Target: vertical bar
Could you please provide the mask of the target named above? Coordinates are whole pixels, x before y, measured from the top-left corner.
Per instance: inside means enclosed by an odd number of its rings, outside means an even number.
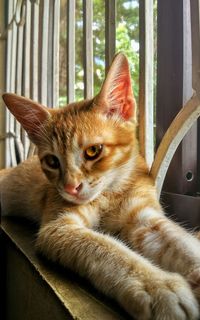
[[[31,97],[33,100],[38,101],[38,60],[39,52],[38,48],[39,36],[39,4],[35,2],[34,1],[31,5],[31,61],[30,65],[31,69],[30,75]]]
[[[15,91],[15,84],[16,68],[16,64],[17,36],[17,27],[15,23],[13,23],[12,26],[12,31],[11,50],[11,57],[10,82],[10,92],[14,93]],[[9,139],[10,143],[10,147],[11,163],[12,166],[16,166],[17,164],[17,162],[15,150],[15,142],[14,138],[10,137]],[[10,118],[9,131],[15,134],[15,125],[16,121],[13,115],[11,114],[10,113],[9,120]],[[18,1],[14,0],[13,5],[12,16],[14,13],[16,8],[17,2]]]
[[[23,94],[22,93],[22,72],[23,52],[23,38],[24,26],[22,25],[18,25],[17,40],[17,50],[16,77],[16,85],[15,92],[19,95]],[[16,148],[18,159],[20,162],[24,160],[24,148],[21,139],[21,127],[20,123],[16,121],[16,125],[15,129],[16,133]],[[24,9],[23,7],[22,11]]]
[[[153,28],[154,30],[153,21],[153,0],[141,0],[139,3],[139,14],[140,36],[140,67],[139,100],[139,134],[141,153],[145,158],[148,165],[150,168],[153,161],[154,153],[154,132],[153,127],[154,123],[153,96],[153,76],[154,54],[154,50],[153,46],[154,40]]]
[[[59,36],[60,4],[60,0],[54,0],[49,2],[49,26],[48,30],[49,34],[48,41],[48,68],[47,72],[48,76],[47,95],[47,100],[48,106],[54,107],[59,104],[58,103],[59,91]]]
[[[41,52],[40,71],[40,86],[39,90],[40,94],[40,100],[42,104],[47,105],[47,89],[48,79],[47,75],[48,67],[48,37],[49,17],[49,0],[44,0],[42,1],[41,2],[41,7],[40,18],[42,30],[41,31],[42,35],[40,41]]]
[[[30,1],[26,1],[26,17],[24,29],[24,44],[23,42],[24,47],[23,66],[23,75],[22,92],[23,96],[27,97],[28,99],[30,96],[30,68],[31,62],[30,58],[31,46],[30,39],[31,41],[31,5]],[[22,142],[24,146],[24,159],[28,158],[27,157],[28,152],[30,144],[30,142],[24,129],[22,127]]]
[[[5,69],[6,54],[5,50],[6,46],[6,41],[1,40],[0,43],[0,88],[0,93],[3,93],[5,90],[5,86],[6,84],[5,79],[5,75],[6,67]],[[0,101],[0,135],[5,135],[6,124],[5,120],[5,109],[3,106],[3,102],[1,98]],[[5,30],[6,20],[8,19],[5,19],[6,15],[5,13],[6,11],[6,5],[5,1],[1,1],[0,4],[0,30]],[[5,151],[6,153],[5,146],[5,141],[8,139],[0,139],[0,169],[5,167]],[[2,315],[2,310],[0,310],[0,317],[2,320],[3,313]],[[0,260],[0,261],[4,261],[2,260]],[[0,236],[1,238],[1,233]]]
[[[158,146],[163,136],[170,124],[172,120],[176,115],[182,105],[183,87],[183,5],[182,1],[176,1],[170,0],[166,1],[158,0],[158,32],[157,36],[158,40],[157,61],[157,98],[156,121],[156,142]],[[181,159],[182,155],[181,146],[179,146],[169,168],[165,181],[163,190],[178,193],[182,193],[182,180]],[[174,46],[177,50],[173,50]]]
[[[186,193],[194,193],[198,190],[196,190],[198,180],[197,175],[197,165],[198,167],[197,158],[197,122],[195,122],[192,127],[183,140],[182,145],[182,176],[185,181],[185,186],[183,192]],[[184,59],[183,72],[183,105],[191,98],[192,94],[192,58],[191,35],[191,23],[190,0],[185,0],[183,3],[183,55]],[[188,173],[193,176],[193,181],[188,181],[187,177]],[[199,50],[198,55],[200,54]]]
[[[200,5],[199,0],[190,0],[191,18],[191,28],[192,34],[191,32],[192,38],[192,83],[193,89],[197,91],[197,95],[198,93],[200,96],[200,75],[199,71],[200,67],[200,20]]]
[[[105,63],[106,73],[112,61],[115,54],[115,49],[116,29],[116,0],[108,0],[110,1],[105,0]]]
[[[32,2],[31,5],[31,33],[30,38],[31,36],[30,61],[30,96],[33,100],[37,101],[39,100],[38,91],[38,84],[39,80],[38,78],[39,60],[39,2]],[[27,158],[28,158],[34,154],[35,148],[34,143],[30,142],[27,149]]]
[[[12,38],[12,29],[10,29],[8,30],[7,39],[6,58],[6,91],[9,92],[11,91],[10,85],[11,65],[11,58]],[[5,163],[6,167],[8,167],[12,165],[11,159],[10,146],[10,139],[12,138],[8,138],[6,139],[5,148]],[[13,0],[10,0],[8,4],[8,23],[11,21],[13,13]],[[9,133],[10,131],[10,113],[6,107],[6,133]]]
[[[54,9],[54,0],[53,0],[49,2],[49,14],[48,21],[49,19],[48,26],[48,48],[47,67],[47,76],[48,80],[47,85],[47,102],[46,102],[49,107],[52,107],[53,105],[52,99],[53,95],[52,93],[53,91],[53,48],[53,31]]]
[[[31,21],[31,5],[29,1],[27,1],[26,4],[26,18],[24,30],[24,49],[23,68],[23,90],[22,92],[25,97],[29,98],[30,96],[30,41]]]
[[[59,39],[60,31],[60,0],[54,0],[54,6],[53,29],[53,62],[52,66],[53,70],[53,76],[52,83],[53,81],[52,99],[52,103],[54,107],[58,106],[59,104],[59,43],[60,37]]]
[[[199,73],[200,67],[200,1],[198,0],[192,0],[190,1],[191,21],[191,30],[192,52],[192,87],[196,92],[199,98],[200,98],[200,71]],[[200,195],[200,120],[198,120],[197,129],[197,194]]]
[[[68,103],[73,102],[75,99],[75,0],[68,0],[67,5],[67,99]]]
[[[89,98],[93,97],[93,88],[94,84],[93,77],[93,32],[92,28],[93,16],[93,1],[91,0],[83,0],[83,30],[84,46],[83,50],[84,56],[84,96],[85,98]]]

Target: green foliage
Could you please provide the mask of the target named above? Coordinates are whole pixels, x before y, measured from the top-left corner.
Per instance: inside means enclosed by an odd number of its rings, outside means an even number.
[[[117,0],[116,17],[116,52],[122,51],[127,55],[130,65],[133,82],[134,92],[137,100],[138,96],[139,60],[139,0]],[[105,76],[105,0],[93,0],[93,36],[94,58],[94,94],[98,93]],[[83,19],[82,0],[77,0],[76,3],[76,87],[75,85],[76,93],[76,100],[83,99],[83,37],[82,39],[83,31]],[[63,61],[59,61],[62,66],[60,81],[60,105],[66,104],[66,99],[65,95],[66,89],[66,72]],[[66,52],[66,28],[62,27],[64,25],[62,19],[67,19],[62,12],[61,16],[61,39],[60,44],[61,48],[61,52]],[[65,11],[63,9],[66,5],[66,0],[61,0],[61,11]],[[59,56],[64,59],[65,54]]]

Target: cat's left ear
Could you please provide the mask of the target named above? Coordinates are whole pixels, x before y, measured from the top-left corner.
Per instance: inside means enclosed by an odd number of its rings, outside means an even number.
[[[119,114],[124,120],[128,120],[132,118],[136,120],[136,104],[132,90],[131,79],[128,61],[125,55],[120,53],[115,56],[107,75],[100,92],[96,97],[94,101],[94,105],[95,105],[99,108],[98,110],[108,115]]]

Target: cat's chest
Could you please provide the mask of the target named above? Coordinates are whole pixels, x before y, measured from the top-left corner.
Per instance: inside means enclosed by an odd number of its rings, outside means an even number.
[[[124,194],[121,198],[120,196],[116,197],[117,196],[110,198],[112,199],[106,198],[108,199],[102,199],[102,201],[100,204],[100,227],[105,231],[114,234],[118,233],[121,229],[121,228],[125,221],[138,203],[138,198],[136,197],[131,193],[127,193],[126,195]]]
[[[119,224],[120,218],[124,210],[124,198],[119,197],[119,196],[110,197],[102,196],[100,200],[99,206],[100,222],[100,228],[105,231],[114,233],[119,231]]]

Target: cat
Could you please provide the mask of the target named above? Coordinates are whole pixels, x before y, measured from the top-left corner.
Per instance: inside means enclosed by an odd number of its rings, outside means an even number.
[[[50,109],[23,97],[8,93],[2,95],[6,105],[27,132],[32,142],[37,146],[38,155],[32,157],[15,167],[2,170],[0,176],[1,204],[3,215],[17,215],[26,216],[38,222],[39,226],[36,242],[36,248],[40,253],[85,277],[99,290],[116,300],[133,318],[140,320],[181,320],[185,319],[194,320],[199,318],[200,286],[200,243],[198,239],[165,216],[157,197],[156,188],[144,159],[140,154],[137,135],[136,105],[132,89],[128,60],[122,52],[115,56],[99,94],[92,99],[70,104],[66,107],[59,109]]]

